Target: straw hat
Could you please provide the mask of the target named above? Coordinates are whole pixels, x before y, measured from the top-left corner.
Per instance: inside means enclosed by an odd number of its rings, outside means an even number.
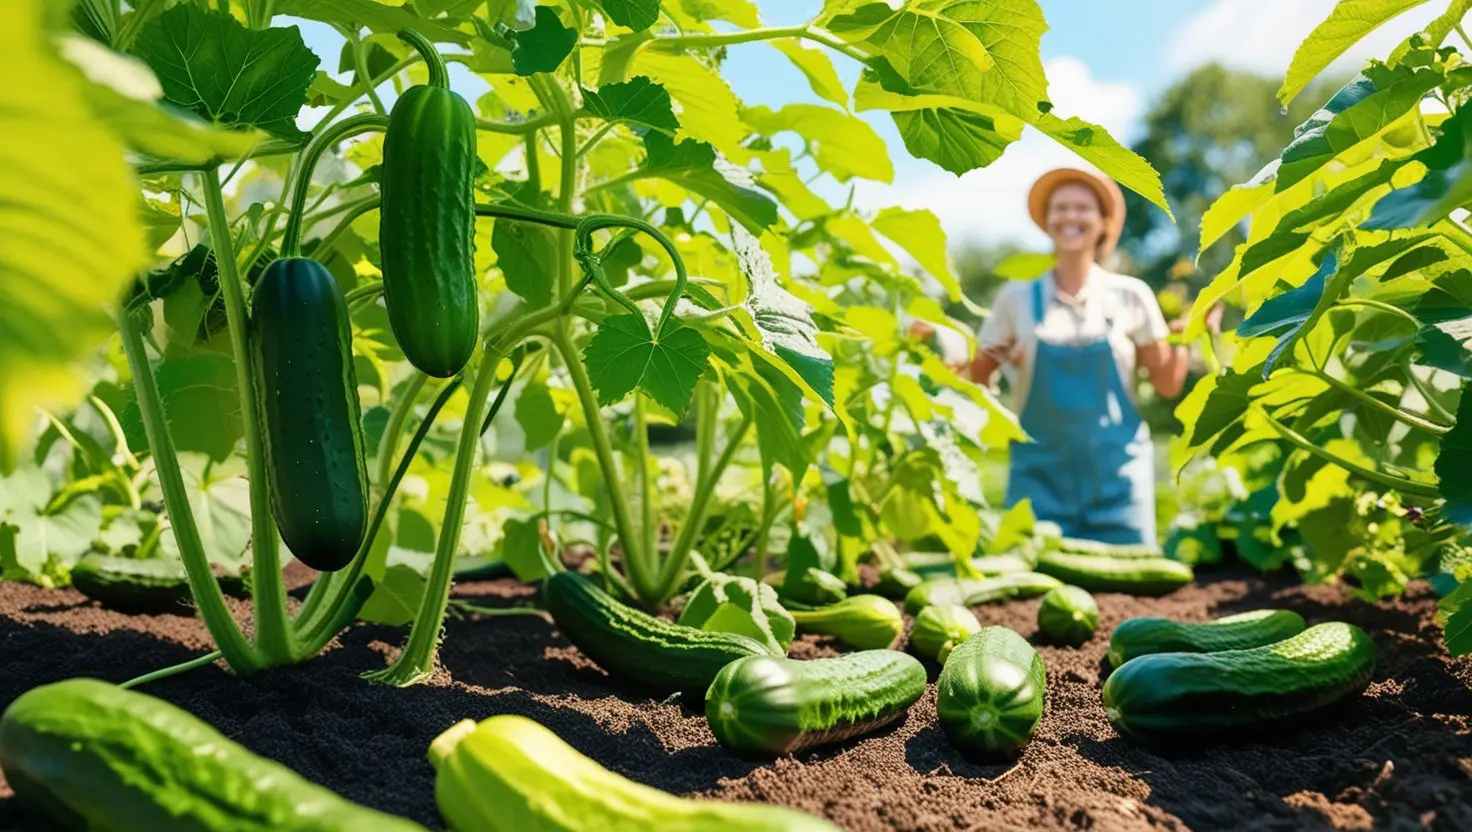
[[[1073,183],[1082,184],[1092,189],[1098,197],[1103,212],[1106,231],[1098,254],[1101,258],[1113,251],[1122,233],[1126,207],[1124,196],[1118,185],[1111,179],[1097,172],[1073,168],[1058,168],[1045,173],[1032,186],[1028,199],[1029,214],[1035,223],[1046,232],[1046,224],[1048,204],[1052,194],[1060,186]]]

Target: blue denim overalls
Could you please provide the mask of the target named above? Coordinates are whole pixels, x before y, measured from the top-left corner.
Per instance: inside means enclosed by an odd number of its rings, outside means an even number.
[[[1153,448],[1149,431],[1127,393],[1107,337],[1068,346],[1037,340],[1030,389],[1019,421],[1034,442],[1012,444],[1007,499],[1008,507],[1027,497],[1037,518],[1058,523],[1066,536],[1116,543],[1155,543]],[[1041,324],[1045,312],[1042,279],[1033,284],[1035,325]]]

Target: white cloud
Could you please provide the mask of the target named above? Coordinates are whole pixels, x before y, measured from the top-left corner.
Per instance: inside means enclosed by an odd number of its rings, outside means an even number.
[[[1045,235],[1033,225],[1026,211],[1026,195],[1033,182],[1045,171],[1062,166],[1085,166],[1081,158],[1029,127],[1020,141],[1010,146],[1001,158],[988,167],[958,177],[928,163],[902,166],[893,185],[862,182],[857,195],[860,205],[875,209],[890,205],[912,208],[928,208],[937,214],[953,242],[969,240],[986,243],[1012,242],[1041,249],[1049,243]],[[1140,89],[1129,83],[1101,81],[1093,77],[1087,64],[1071,56],[1061,56],[1046,62],[1050,98],[1061,116],[1077,116],[1102,125],[1121,142],[1128,142],[1145,109]]]
[[[1296,49],[1315,27],[1328,16],[1337,0],[1215,0],[1180,27],[1166,51],[1165,64],[1173,72],[1182,73],[1201,65],[1213,62],[1278,78],[1284,75]],[[1446,7],[1444,3],[1430,3],[1407,12],[1391,20],[1354,46],[1333,66],[1337,69],[1355,69],[1370,57],[1383,57],[1408,36],[1420,30]]]

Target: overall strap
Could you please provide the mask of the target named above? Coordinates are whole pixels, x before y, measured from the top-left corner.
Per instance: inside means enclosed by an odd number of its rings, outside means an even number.
[[[1038,278],[1033,283],[1033,292],[1034,322],[1035,326],[1041,325],[1044,319],[1045,313],[1042,278]]]

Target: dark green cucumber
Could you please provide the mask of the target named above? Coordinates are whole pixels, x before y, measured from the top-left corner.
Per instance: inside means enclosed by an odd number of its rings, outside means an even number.
[[[898,720],[924,692],[927,679],[923,666],[912,656],[893,650],[867,650],[835,658],[801,661],[768,656],[743,658],[722,669],[706,693],[706,713],[712,732],[723,745],[735,751],[781,755],[858,736]]]
[[[1110,557],[1060,552],[1051,552],[1041,556],[1037,567],[1038,571],[1091,592],[1113,591],[1137,595],[1164,595],[1190,583],[1194,576],[1193,570],[1186,564],[1160,557]]]
[[[981,630],[982,626],[975,614],[967,607],[947,604],[926,606],[915,616],[910,635],[910,642],[916,652],[943,664],[953,649]]]
[[[559,629],[578,649],[610,673],[664,693],[703,693],[723,666],[743,657],[771,655],[761,643],[740,634],[702,630],[656,617],[619,602],[579,574],[565,570],[548,578],[543,591],[547,607]]]
[[[190,612],[185,605],[191,597],[187,574],[181,561],[165,558],[136,559],[115,557],[94,553],[84,556],[71,571],[72,586],[85,596],[109,608],[127,612]],[[243,598],[248,596],[247,580],[240,575],[219,575],[219,581],[225,594]]]
[[[1011,630],[1003,627],[986,627],[952,650],[945,663],[938,681],[936,707],[940,725],[952,743],[963,750],[993,754],[1011,751],[1023,745],[1031,738],[1042,715],[1046,686],[1045,668],[1041,658],[1027,641]]]
[[[474,113],[464,99],[449,89],[419,84],[405,91],[393,105],[384,142],[380,178],[381,198],[379,242],[382,266],[384,297],[391,328],[405,356],[416,368],[433,377],[451,377],[460,371],[471,357],[479,336],[479,310],[474,269],[476,130]]]
[[[1127,620],[1116,627],[1111,635],[1108,657],[1112,666],[1117,667],[1136,657],[1150,654],[1176,652],[1209,653],[1258,647],[1290,638],[1306,630],[1306,621],[1297,613],[1289,610],[1267,609],[1238,614],[1206,622],[1184,622],[1155,617],[1138,617]]]
[[[264,446],[273,512],[282,538],[292,554],[312,569],[331,572],[345,567],[355,557],[366,533],[368,518],[368,489],[360,411],[347,306],[337,280],[318,262],[305,258],[283,258],[269,265],[253,292],[250,330],[258,409],[263,425]]]
[[[1165,653],[1148,655],[1126,662],[1109,676],[1101,697],[1109,720],[1121,735],[1149,744],[1170,745],[1283,724],[1364,688],[1372,678],[1377,654],[1373,641],[1361,629],[1339,621],[1316,625],[1288,639],[1260,647],[1211,653]]]
[[[898,607],[890,600],[874,594],[862,594],[848,597],[837,603],[810,610],[792,610],[790,613],[800,631],[834,636],[847,645],[861,650],[891,648],[904,632],[904,618]]]
[[[949,553],[910,553],[903,556],[905,568],[925,578],[952,577],[956,575],[956,561]],[[1028,560],[1015,554],[1000,554],[971,558],[970,563],[976,572],[984,576],[1033,571],[1033,564]]]
[[[1099,541],[1077,538],[1062,537],[1057,542],[1056,550],[1060,552],[1101,557],[1122,558],[1157,558],[1163,556],[1162,550],[1157,546],[1149,544],[1112,544]]]
[[[1050,591],[1043,596],[1038,613],[1038,626],[1043,634],[1066,644],[1079,645],[1091,639],[1096,631],[1099,609],[1095,600],[1087,591],[1075,586],[1063,586]]]
[[[196,717],[162,700],[93,679],[72,679],[32,689],[12,702],[0,718],[0,766],[19,801],[68,829],[115,830],[175,830],[193,832],[349,832],[357,830],[424,831],[415,823],[353,804],[281,765],[251,753]]]
[[[926,606],[955,604],[967,607],[1011,599],[1035,597],[1061,585],[1061,581],[1047,575],[1031,572],[1020,572],[979,579],[940,578],[924,582],[910,591],[905,598],[905,610],[914,616]]]

